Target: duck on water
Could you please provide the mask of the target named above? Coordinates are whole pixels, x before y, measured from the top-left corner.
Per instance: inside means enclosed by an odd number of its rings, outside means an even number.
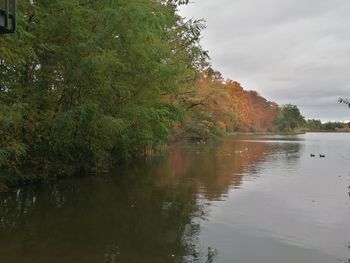
[[[319,154],[320,159],[321,158],[325,158],[326,156],[323,154]],[[317,155],[314,154],[310,154],[310,157],[314,157]]]

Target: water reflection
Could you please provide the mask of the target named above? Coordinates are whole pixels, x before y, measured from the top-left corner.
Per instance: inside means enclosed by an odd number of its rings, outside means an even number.
[[[207,217],[210,210],[210,201],[224,199],[230,189],[239,188],[244,180],[254,180],[262,163],[281,154],[287,155],[286,162],[298,159],[300,148],[299,144],[282,145],[273,143],[259,143],[229,138],[220,144],[206,145],[183,145],[172,149],[168,156],[146,162],[139,162],[128,168],[120,168],[110,175],[89,178],[71,179],[48,185],[37,185],[0,196],[0,262],[70,262],[128,262],[132,263],[145,262],[153,263],[162,262],[202,262],[213,263],[221,248],[202,248],[199,239],[202,223]]]
[[[257,143],[248,140],[234,139],[227,138],[225,141],[218,145],[203,145],[190,148],[187,146],[175,149],[171,154],[169,159],[158,169],[156,182],[160,185],[173,185],[181,181],[193,180],[196,186],[196,192],[204,195],[209,200],[219,200],[232,188],[239,188],[242,182],[243,176],[248,176],[255,177],[258,173],[260,168],[260,164],[264,162],[269,158],[278,158],[278,154],[282,154],[291,159],[299,159],[300,144],[283,145],[272,143]]]

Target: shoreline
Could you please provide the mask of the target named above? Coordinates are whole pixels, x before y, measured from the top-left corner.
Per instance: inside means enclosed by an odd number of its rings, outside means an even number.
[[[260,135],[295,135],[304,134],[308,132],[229,132],[231,133],[227,133],[226,136],[243,136]]]
[[[242,136],[261,135],[299,135],[309,133],[340,133],[338,134],[345,133],[350,133],[350,131],[300,131],[298,132],[235,132],[227,133],[226,136]]]

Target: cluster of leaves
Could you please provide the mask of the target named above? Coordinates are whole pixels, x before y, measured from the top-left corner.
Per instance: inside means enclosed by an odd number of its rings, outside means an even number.
[[[345,98],[339,98],[338,102],[341,103],[346,104],[350,109],[350,103],[349,99]]]
[[[199,46],[199,36],[203,25],[201,21],[184,21],[177,13],[178,5],[184,4],[188,1],[112,0],[87,1],[75,0],[20,0],[18,4],[18,33],[0,39],[0,180],[6,184],[26,178],[44,178],[90,171],[106,167],[110,162],[124,160],[154,148],[167,140],[172,131],[173,123],[183,118],[183,112],[177,103],[170,103],[168,98],[184,89],[194,81],[197,72],[205,62],[207,54]],[[27,173],[26,167],[30,167],[31,173]]]

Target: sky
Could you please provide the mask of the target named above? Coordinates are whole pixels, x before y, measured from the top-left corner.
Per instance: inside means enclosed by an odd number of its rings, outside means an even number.
[[[315,118],[324,121],[350,121],[350,109],[336,102],[340,96],[350,98],[350,0],[193,0],[189,5],[181,7],[180,14],[186,18],[205,19],[207,28],[203,32],[201,43],[204,49],[208,50],[213,68],[221,72],[225,78],[239,81],[245,89],[254,90],[269,100],[275,101],[281,105],[289,103],[297,105],[305,117],[309,119]]]

